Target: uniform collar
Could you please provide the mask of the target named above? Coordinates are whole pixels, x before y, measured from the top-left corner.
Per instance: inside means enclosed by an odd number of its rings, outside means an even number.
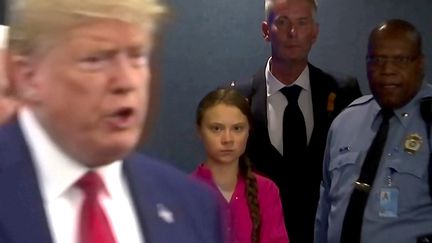
[[[406,128],[408,125],[411,119],[414,115],[419,113],[419,104],[421,100],[422,99],[426,97],[432,97],[432,85],[425,82],[426,83],[423,83],[420,89],[416,95],[405,105],[399,108],[394,110],[394,112],[395,116],[400,123]],[[374,121],[375,123],[378,119],[380,112],[381,108],[377,102],[375,100],[374,108],[373,106],[374,118],[375,116]]]

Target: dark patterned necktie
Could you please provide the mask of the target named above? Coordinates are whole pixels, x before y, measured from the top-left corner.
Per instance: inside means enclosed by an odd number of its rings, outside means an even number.
[[[297,155],[300,156],[306,151],[307,143],[305,122],[304,117],[300,108],[298,104],[298,98],[302,89],[299,85],[294,85],[290,87],[285,87],[280,90],[288,100],[288,104],[285,109],[283,117],[283,154],[284,158],[289,158],[297,162]]]

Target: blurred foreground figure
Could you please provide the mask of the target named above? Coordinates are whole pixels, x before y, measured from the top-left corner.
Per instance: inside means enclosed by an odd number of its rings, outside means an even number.
[[[17,101],[13,98],[12,98],[10,93],[11,89],[9,81],[6,76],[6,69],[5,64],[7,43],[7,39],[8,27],[0,24],[0,125],[4,123],[10,119],[15,114],[17,107]]]
[[[15,0],[10,10],[8,74],[22,102],[17,118],[0,128],[0,194],[4,196],[0,202],[0,242],[116,243],[221,242],[220,212],[211,193],[178,171],[150,158],[133,153],[142,131],[149,121],[152,96],[155,92],[155,86],[152,57],[160,24],[167,10],[158,0],[90,0],[86,1],[66,0]]]

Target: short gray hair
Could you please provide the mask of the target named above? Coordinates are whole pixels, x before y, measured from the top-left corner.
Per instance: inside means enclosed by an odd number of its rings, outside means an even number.
[[[275,2],[279,0],[265,0],[265,21],[269,21],[269,18],[273,9]],[[317,9],[317,0],[304,0],[309,3],[310,3],[313,8],[314,13],[316,13]],[[290,0],[286,0],[284,1],[288,1]]]

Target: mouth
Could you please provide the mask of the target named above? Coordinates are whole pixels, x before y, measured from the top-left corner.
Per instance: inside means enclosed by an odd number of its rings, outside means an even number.
[[[399,85],[395,83],[384,83],[380,86],[384,89],[392,89],[399,88]]]
[[[287,48],[298,48],[301,46],[299,44],[293,43],[289,43],[284,45],[286,49]]]
[[[235,151],[232,149],[222,149],[224,150],[220,150],[220,152],[225,154],[228,153],[232,153]]]
[[[136,117],[136,113],[134,109],[130,107],[125,107],[118,109],[110,115],[108,117],[108,122],[110,126],[116,129],[126,129],[136,125],[137,120]]]

